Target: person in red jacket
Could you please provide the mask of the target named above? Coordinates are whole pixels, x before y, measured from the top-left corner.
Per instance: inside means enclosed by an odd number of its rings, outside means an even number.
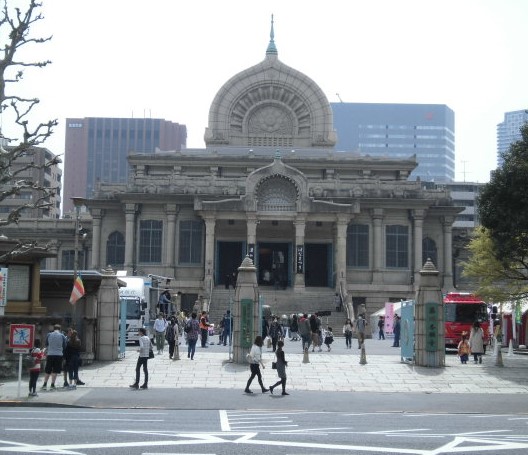
[[[41,345],[40,340],[35,340],[34,347],[31,352],[31,357],[33,361],[33,365],[29,369],[29,376],[30,374],[29,383],[29,397],[38,396],[36,391],[36,387],[38,379],[40,374],[41,368],[41,363],[45,356],[45,351],[41,350],[40,347]]]

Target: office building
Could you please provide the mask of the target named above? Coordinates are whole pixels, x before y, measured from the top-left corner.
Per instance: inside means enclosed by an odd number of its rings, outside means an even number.
[[[63,210],[66,214],[73,209],[72,197],[90,197],[98,184],[103,183],[123,183],[127,181],[129,172],[128,157],[130,152],[149,154],[155,153],[156,149],[180,151],[186,148],[186,141],[187,137],[186,126],[161,119],[141,118],[91,118],[66,118],[65,162]]]
[[[506,112],[504,115],[504,121],[497,125],[497,161],[499,168],[503,162],[501,155],[505,152],[507,152],[511,144],[521,139],[521,134],[520,132],[521,126],[528,122],[528,109],[518,110],[519,111]]]
[[[13,181],[13,185],[15,185],[14,180],[20,181],[25,180],[29,181],[50,189],[50,196],[43,202],[47,205],[39,208],[24,208],[20,213],[20,218],[49,218],[56,219],[60,217],[61,211],[61,192],[62,170],[58,164],[48,164],[57,156],[47,149],[42,147],[31,147],[18,157],[10,166],[11,173],[14,174]],[[16,209],[21,207],[27,204],[31,205],[40,199],[44,195],[41,191],[29,185],[12,194],[5,196],[0,202],[0,218],[4,218]],[[7,151],[13,148],[7,145],[2,147]],[[6,182],[9,187],[11,183]]]
[[[355,151],[360,154],[374,157],[399,158],[408,158],[415,155],[419,166],[411,173],[410,179],[414,180],[418,178],[425,181],[446,182],[453,181],[455,174],[455,138],[454,113],[447,105],[427,104],[385,104],[363,103],[331,103],[337,137],[336,151]]]

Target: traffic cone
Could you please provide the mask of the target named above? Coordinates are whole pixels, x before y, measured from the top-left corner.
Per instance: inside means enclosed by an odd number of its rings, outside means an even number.
[[[365,343],[363,342],[361,346],[360,364],[363,365],[367,364],[366,354],[365,347]]]
[[[309,358],[309,350],[307,346],[304,351],[303,359],[302,363],[310,363]]]
[[[502,357],[502,353],[500,345],[497,352],[496,361],[495,365],[499,367],[503,367],[504,366]]]
[[[509,341],[508,354],[508,356],[513,356],[513,342],[511,338]]]

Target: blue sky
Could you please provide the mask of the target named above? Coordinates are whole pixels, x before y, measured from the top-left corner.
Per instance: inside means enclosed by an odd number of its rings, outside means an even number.
[[[45,69],[28,71],[21,87],[26,94],[40,98],[41,102],[35,118],[59,118],[60,124],[54,135],[45,145],[55,153],[64,153],[64,120],[68,117],[157,117],[188,125],[188,148],[204,147],[203,136],[207,124],[209,107],[217,91],[232,75],[263,60],[269,37],[271,13],[275,18],[275,40],[281,61],[303,72],[318,84],[331,102],[349,102],[446,104],[456,112],[456,180],[487,182],[496,164],[496,125],[503,120],[503,112],[528,108],[528,61],[526,57],[528,2],[521,0],[399,0],[329,0],[325,2],[310,0],[269,0],[265,2],[202,0],[182,1],[166,0],[43,0],[43,21],[34,29],[39,35],[53,34],[53,41],[33,49],[25,56],[52,60],[53,64]],[[25,0],[10,0],[10,4],[24,4]]]

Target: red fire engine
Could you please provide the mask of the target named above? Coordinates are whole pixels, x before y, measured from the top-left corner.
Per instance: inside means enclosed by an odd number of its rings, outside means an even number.
[[[489,323],[488,308],[486,303],[471,293],[452,292],[447,294],[444,298],[444,305],[445,311],[444,315],[445,321],[445,348],[456,348],[461,338],[462,332],[466,331],[469,334],[475,320],[479,322],[484,332],[484,342],[485,350],[489,340]]]

